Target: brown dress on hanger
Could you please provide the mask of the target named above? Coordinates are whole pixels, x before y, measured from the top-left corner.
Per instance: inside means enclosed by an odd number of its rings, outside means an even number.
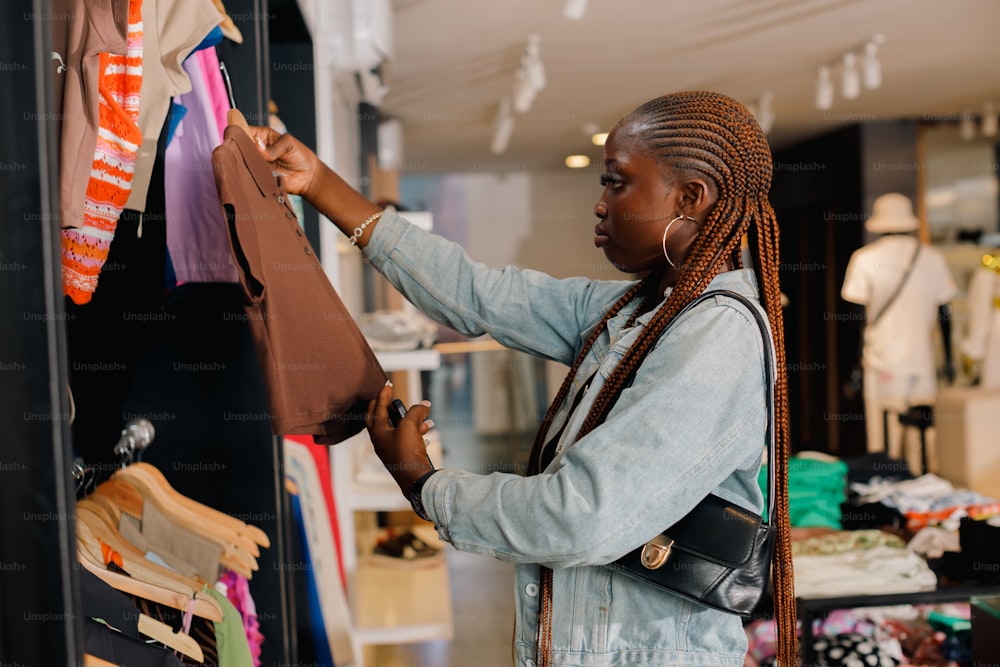
[[[387,380],[383,369],[324,272],[320,260],[305,237],[284,188],[245,131],[232,125],[225,129],[223,144],[212,152],[216,183],[226,220],[231,252],[246,299],[246,313],[265,381],[274,434],[310,434],[318,444],[336,444],[362,430],[368,402],[375,398]]]

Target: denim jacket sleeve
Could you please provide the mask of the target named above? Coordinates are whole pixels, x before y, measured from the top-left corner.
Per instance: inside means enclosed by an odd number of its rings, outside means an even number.
[[[719,298],[696,307],[670,328],[643,363],[631,388],[624,391],[604,423],[560,453],[544,473],[529,478],[508,474],[479,475],[457,470],[443,470],[431,477],[423,491],[424,501],[440,535],[459,549],[486,554],[504,560],[539,563],[555,568],[611,563],[678,520],[706,495],[714,491],[759,513],[762,501],[755,481],[763,449],[766,418],[762,340],[755,323],[728,300]],[[597,377],[605,378],[635,335],[617,342],[603,362]],[[592,400],[584,400],[571,424],[575,431]]]
[[[493,269],[471,260],[459,245],[423,231],[391,211],[386,211],[379,220],[364,251],[367,258],[401,293],[429,317],[468,336],[476,336],[488,333],[503,345],[570,365],[582,345],[581,334],[594,326],[601,316],[632,283],[628,281],[594,281],[583,278],[557,279],[540,272],[516,268]]]

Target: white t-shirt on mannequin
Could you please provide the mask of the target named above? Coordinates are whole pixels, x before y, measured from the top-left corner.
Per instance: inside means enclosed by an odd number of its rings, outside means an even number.
[[[1000,388],[1000,272],[992,268],[981,267],[975,271],[970,281],[967,300],[969,315],[968,327],[960,344],[960,349],[965,356],[981,363],[980,372],[980,387],[988,389]]]
[[[951,301],[957,292],[956,285],[943,255],[933,246],[923,245],[901,291],[875,324],[865,328],[863,358],[867,376],[871,375],[873,382],[866,381],[866,392],[872,384],[880,402],[896,403],[899,407],[933,402],[937,392],[937,370],[934,336],[939,307]],[[879,312],[895,291],[911,260],[918,239],[911,235],[886,235],[854,252],[849,262],[841,292],[842,299],[865,306],[869,318]]]

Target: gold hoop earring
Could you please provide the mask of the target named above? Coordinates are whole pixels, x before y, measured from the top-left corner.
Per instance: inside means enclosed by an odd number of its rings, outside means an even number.
[[[671,267],[676,269],[677,267],[671,259],[667,251],[666,242],[667,235],[672,225],[678,220],[684,219],[697,223],[695,219],[689,216],[679,215],[670,221],[665,228],[662,240],[662,247],[663,253],[668,263]]]

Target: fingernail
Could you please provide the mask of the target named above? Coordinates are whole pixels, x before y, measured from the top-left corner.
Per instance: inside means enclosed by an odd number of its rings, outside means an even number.
[[[425,400],[420,401],[420,403],[428,407],[432,406],[430,401],[425,399]]]
[[[433,428],[435,425],[433,421],[434,420],[428,419],[424,422],[428,427],[429,428]]]
[[[393,383],[390,381],[392,380],[387,380],[385,384],[385,386],[393,387]]]

